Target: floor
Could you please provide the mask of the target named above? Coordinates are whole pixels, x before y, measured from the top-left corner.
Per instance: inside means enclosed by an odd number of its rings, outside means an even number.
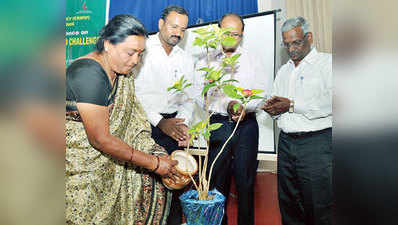
[[[267,172],[262,172],[257,174],[255,186],[255,225],[281,225],[281,220],[277,195],[277,178],[275,173]],[[236,195],[235,186],[236,185],[232,184],[227,207],[228,219],[228,225],[237,225],[237,200]]]

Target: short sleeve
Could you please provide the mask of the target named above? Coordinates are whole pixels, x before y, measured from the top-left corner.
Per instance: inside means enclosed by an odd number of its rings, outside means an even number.
[[[93,60],[89,59],[81,59],[76,61],[69,66],[66,73],[67,79],[66,77],[67,100],[71,100],[79,103],[90,103],[103,106],[107,106],[109,103],[108,99],[112,89],[105,72],[100,65],[100,64]]]

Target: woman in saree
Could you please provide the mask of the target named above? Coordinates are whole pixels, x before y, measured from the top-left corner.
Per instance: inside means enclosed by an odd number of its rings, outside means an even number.
[[[142,23],[132,16],[128,15],[117,15],[100,31],[100,36],[96,44],[97,50],[75,60],[67,69],[66,76],[66,161],[65,165],[66,181],[66,219],[68,224],[118,224],[122,225],[131,224],[165,224],[169,209],[171,195],[161,183],[158,175],[172,178],[179,175],[173,166],[178,162],[171,160],[164,149],[155,143],[151,136],[151,129],[144,112],[134,93],[134,76],[130,71],[139,61],[144,50],[147,33]]]

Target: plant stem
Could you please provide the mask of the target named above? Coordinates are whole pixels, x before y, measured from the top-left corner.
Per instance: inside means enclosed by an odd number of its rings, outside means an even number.
[[[196,183],[191,174],[189,174],[189,176],[197,190],[198,190],[198,194],[199,193],[199,189]]]
[[[237,129],[242,117],[243,113],[241,113],[233,131],[222,147],[220,151],[217,155],[213,161],[211,165],[210,170],[208,181],[209,181],[207,187],[207,192],[208,190],[210,185],[212,174],[213,168],[215,163],[223,151],[225,147],[230,140],[233,136]],[[243,105],[243,109],[245,112],[246,108],[246,105]]]
[[[202,172],[202,166],[201,161],[201,157],[199,154],[199,186],[201,189],[202,185],[202,178],[201,180]],[[199,188],[197,188],[198,192],[202,190],[199,190]],[[201,146],[200,144],[199,146]]]

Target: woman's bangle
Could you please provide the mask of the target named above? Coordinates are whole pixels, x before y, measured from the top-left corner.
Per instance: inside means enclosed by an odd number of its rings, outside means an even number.
[[[157,159],[157,163],[156,167],[151,171],[154,172],[158,169],[160,165],[160,161],[159,156],[155,155],[155,156]]]

